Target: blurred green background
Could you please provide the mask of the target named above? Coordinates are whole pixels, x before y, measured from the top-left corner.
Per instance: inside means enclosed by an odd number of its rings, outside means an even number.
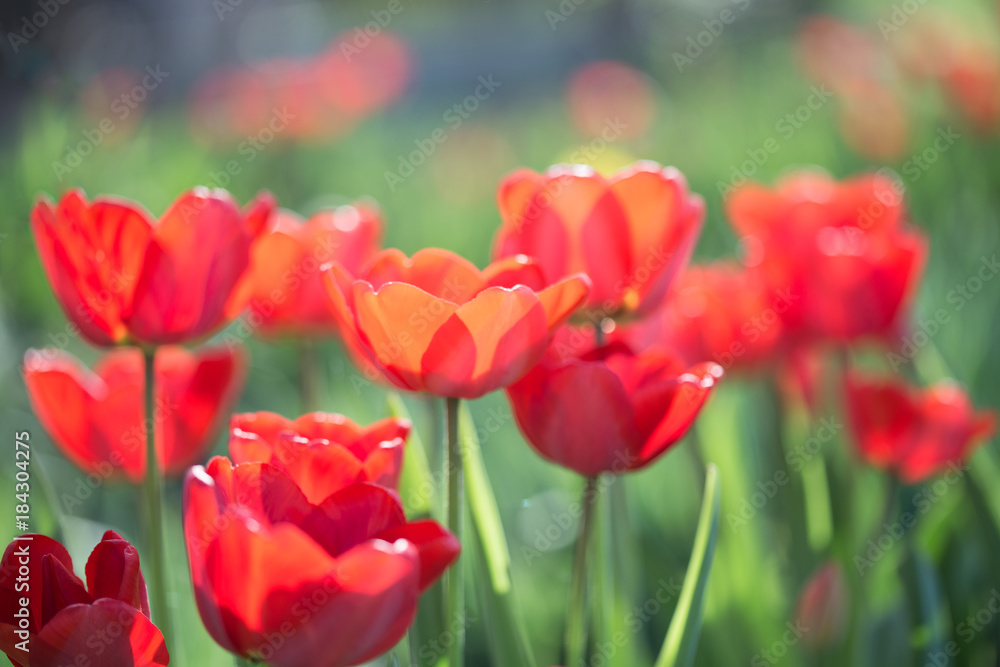
[[[248,159],[237,137],[199,135],[192,127],[191,92],[205,71],[218,65],[316,53],[334,36],[370,21],[390,4],[226,2],[221,15],[217,3],[94,3],[72,0],[17,54],[5,43],[0,166],[0,410],[8,454],[0,458],[3,489],[12,489],[14,431],[32,434],[34,530],[61,535],[80,567],[102,531],[111,526],[138,542],[138,488],[104,485],[76,508],[52,501],[84,477],[56,451],[28,407],[19,365],[26,349],[60,343],[66,324],[40,267],[28,224],[32,203],[41,192],[56,197],[69,187],[134,198],[159,215],[184,188],[224,184],[243,203],[263,188],[300,214],[363,197],[374,198],[385,211],[386,243],[410,253],[428,245],[449,248],[484,266],[498,221],[494,188],[517,165],[539,169],[567,159],[585,159],[608,171],[642,158],[677,166],[707,202],[707,220],[696,259],[737,256],[739,243],[725,221],[720,187],[771,137],[781,148],[753,170],[753,178],[769,183],[794,166],[817,165],[840,178],[868,168],[892,167],[905,184],[911,220],[931,237],[931,254],[913,311],[916,319],[947,305],[946,295],[998,249],[1000,165],[996,135],[973,128],[932,85],[912,85],[905,94],[908,127],[901,151],[882,159],[867,158],[845,140],[837,96],[817,106],[790,136],[778,125],[808,100],[817,82],[805,73],[796,35],[805,18],[822,11],[855,23],[885,47],[877,22],[893,15],[894,2],[860,2],[596,0],[490,3],[403,0],[386,28],[408,45],[408,82],[399,97],[332,138],[278,136]],[[900,583],[905,549],[893,549],[860,578],[851,558],[866,551],[884,503],[885,477],[854,462],[846,428],[819,449],[828,466],[836,540],[829,547],[813,548],[800,508],[809,479],[797,474],[743,526],[725,520],[784,464],[782,450],[807,443],[811,427],[794,414],[779,422],[771,377],[730,375],[699,420],[695,433],[651,468],[622,480],[628,509],[618,506],[611,529],[630,559],[621,564],[621,591],[607,609],[628,639],[596,665],[646,665],[663,640],[686,568],[701,500],[704,461],[714,461],[721,470],[723,520],[696,665],[926,665],[937,642],[952,638],[962,650],[945,665],[996,665],[1000,624],[993,613],[982,615],[970,634],[964,619],[985,610],[1000,576],[995,443],[977,453],[971,474],[941,496],[923,518],[916,539],[927,560],[920,601],[904,596]],[[562,529],[560,517],[580,492],[582,480],[539,459],[522,440],[501,394],[471,404],[510,545],[514,582],[539,665],[559,664],[575,525]],[[978,407],[999,405],[1000,284],[988,283],[921,352],[913,369],[928,381],[950,375],[967,386]],[[849,580],[851,637],[814,646],[785,632],[805,580],[832,555],[840,560]],[[171,75],[66,175],[53,166],[113,112],[106,98],[82,95],[107,67],[158,65]],[[298,352],[292,343],[251,341],[248,382],[237,409],[300,414]],[[168,485],[173,583],[184,632],[171,664],[206,666],[233,664],[205,633],[193,608],[179,532],[179,484]],[[383,388],[361,383],[336,341],[323,342],[324,407],[366,423],[388,414]],[[581,101],[565,92],[579,67],[606,59],[626,64],[636,72],[641,91],[619,103],[599,88]],[[573,116],[605,103],[632,128],[602,145]],[[995,37],[1000,23],[995,6],[970,0],[948,2],[948,10]],[[393,185],[385,177],[438,128],[445,128],[446,138],[404,182]],[[425,443],[441,438],[439,414],[427,397],[405,398]],[[500,85],[454,128],[446,114],[491,74]],[[688,64],[675,58],[725,10],[735,18]],[[473,604],[468,665],[486,664],[486,625]],[[925,169],[905,170],[949,126],[960,136]],[[0,538],[13,536],[13,493],[0,494]],[[35,5],[15,3],[5,10],[4,35],[17,28]],[[99,353],[77,339],[65,346],[90,364]],[[234,159],[242,170],[227,180],[216,176]],[[915,12],[933,11],[930,0]]]

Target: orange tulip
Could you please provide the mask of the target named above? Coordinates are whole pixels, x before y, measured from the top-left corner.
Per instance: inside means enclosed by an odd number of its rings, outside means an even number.
[[[379,253],[367,269],[356,279],[341,266],[333,264],[325,275],[334,306],[344,329],[392,383],[402,388],[456,398],[476,398],[515,382],[543,357],[552,330],[568,318],[574,309],[586,299],[590,283],[585,275],[576,275],[547,286],[537,265],[523,256],[498,261],[482,271],[456,254],[440,249],[425,249],[408,258],[399,250],[391,249]]]

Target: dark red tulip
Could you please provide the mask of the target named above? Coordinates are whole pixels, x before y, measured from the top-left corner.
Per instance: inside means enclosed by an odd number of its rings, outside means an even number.
[[[419,251],[410,259],[394,248],[381,252],[357,278],[335,263],[325,275],[328,289],[345,332],[392,383],[402,388],[449,397],[476,398],[513,383],[525,374],[543,356],[552,331],[586,298],[589,282],[585,275],[571,276],[551,285],[545,282],[537,265],[524,257],[512,257],[494,263],[482,271],[455,253],[433,248]]]
[[[774,296],[787,295],[794,305],[782,314],[782,321],[791,340],[802,341],[828,340],[845,344],[866,336],[888,336],[898,333],[902,317],[921,275],[927,249],[926,237],[903,224],[902,195],[896,183],[885,177],[871,173],[839,183],[824,174],[801,171],[781,181],[773,190],[753,183],[738,188],[728,199],[728,215],[733,226],[742,237],[746,264],[759,273]]]
[[[711,264],[691,267],[678,279],[664,307],[638,324],[626,327],[622,334],[637,350],[653,345],[663,345],[677,352],[686,363],[714,361],[728,370],[736,368],[752,368],[771,360],[782,339],[781,313],[793,306],[793,298],[771,294],[756,273],[726,262],[717,262]]]
[[[70,354],[60,350],[29,350],[25,357],[24,375],[29,397],[36,416],[64,455],[85,471],[104,478],[123,477],[134,483],[142,483],[146,472],[146,432],[149,422],[144,416],[145,367],[142,353],[134,348],[121,348],[106,354],[91,371]],[[238,396],[243,384],[245,360],[240,348],[207,348],[193,352],[174,346],[163,346],[156,355],[156,400],[153,424],[156,430],[160,469],[169,475],[180,475],[192,464],[202,461]]]
[[[994,434],[996,426],[996,413],[992,411],[977,412],[966,394],[956,385],[946,382],[923,389],[892,380],[870,378],[851,371],[846,378],[846,398],[848,413],[858,449],[864,459],[873,465],[891,471],[907,483],[916,483],[964,462],[973,450]]]
[[[249,264],[251,242],[261,230],[274,204],[270,195],[260,196],[243,214],[227,191],[199,188],[181,195],[158,221],[136,203],[103,196],[89,203],[80,190],[69,191],[57,204],[41,198],[32,212],[32,227],[42,264],[64,312],[88,341],[101,346],[124,343],[167,344],[205,338],[240,312],[245,304],[231,298],[231,294]]]
[[[388,651],[402,638],[414,618],[420,593],[432,584],[457,558],[461,547],[456,538],[434,521],[407,522],[398,496],[389,489],[369,483],[355,483],[332,494],[318,505],[311,504],[295,482],[279,468],[266,463],[249,463],[233,466],[227,458],[215,457],[206,467],[196,466],[189,471],[184,488],[184,530],[196,599],[203,621],[212,637],[226,649],[243,657],[260,659],[275,667],[337,667],[362,664]]]
[[[661,349],[651,348],[636,354],[620,341],[580,353],[566,347],[567,355],[562,357],[558,341],[545,359],[522,379],[507,389],[516,419],[526,439],[544,458],[589,477],[605,472],[623,473],[649,465],[683,437],[724,372],[718,364],[708,362],[686,367]]]
[[[364,428],[342,415],[317,412],[304,415],[292,421],[274,413],[259,412],[234,415],[230,423],[229,451],[233,462],[237,464],[255,462],[269,463],[288,475],[299,487],[311,503],[320,503],[333,493],[355,482],[370,482],[396,490],[402,466],[405,441],[412,425],[408,420],[388,418]]]
[[[249,292],[249,319],[254,330],[266,335],[286,333],[298,335],[334,335],[337,331],[336,319],[331,311],[320,268],[332,262],[338,262],[352,275],[358,273],[379,249],[382,233],[380,213],[375,206],[364,203],[318,212],[305,221],[294,214],[283,210],[273,216],[267,231],[253,243],[251,268],[242,287]]]
[[[109,529],[91,553],[85,568],[86,585],[74,572],[70,555],[60,543],[44,535],[26,534],[9,544],[0,563],[0,647],[15,666],[22,667],[57,667],[84,665],[95,667],[162,667],[169,664],[169,657],[162,634],[150,620],[146,588],[136,549],[119,535]],[[31,652],[21,651],[24,640]],[[28,614],[24,620],[17,614]]]
[[[645,313],[661,304],[673,277],[685,267],[696,244],[704,214],[704,202],[690,191],[680,171],[651,162],[639,162],[607,178],[582,165],[558,165],[541,174],[523,168],[511,174],[499,185],[498,200],[503,224],[495,239],[494,256],[499,258],[523,254],[536,259],[544,274],[544,279],[551,282],[577,272],[587,273],[593,283],[588,302],[593,317],[608,317],[627,312]]]

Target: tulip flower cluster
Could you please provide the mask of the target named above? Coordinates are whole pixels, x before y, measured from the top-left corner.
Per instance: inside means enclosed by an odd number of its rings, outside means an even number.
[[[63,350],[32,350],[25,355],[24,376],[34,411],[57,447],[82,470],[140,485],[147,491],[149,536],[141,551],[152,575],[149,602],[137,550],[110,530],[87,563],[85,587],[62,545],[44,536],[25,536],[8,546],[0,576],[3,609],[13,609],[16,571],[23,564],[31,577],[30,665],[44,667],[88,656],[95,665],[164,665],[183,638],[172,634],[163,560],[162,477],[183,477],[183,531],[196,607],[211,638],[240,659],[287,667],[336,667],[363,664],[394,649],[414,622],[421,596],[440,580],[444,618],[460,618],[464,607],[464,476],[468,447],[460,433],[460,401],[504,390],[522,435],[540,457],[583,476],[584,500],[566,633],[566,665],[588,664],[588,539],[598,475],[618,476],[649,467],[684,438],[727,370],[778,375],[836,348],[840,359],[860,344],[890,345],[907,331],[907,311],[928,253],[924,237],[907,220],[901,192],[880,175],[863,175],[840,182],[814,172],[796,172],[772,188],[750,183],[731,192],[725,214],[742,241],[743,257],[689,268],[705,215],[705,204],[676,169],[642,161],[608,177],[580,165],[515,171],[498,188],[499,218],[492,263],[482,269],[446,249],[427,248],[410,255],[381,247],[382,216],[370,201],[319,212],[304,220],[262,195],[242,210],[224,191],[196,190],[182,195],[158,221],[133,203],[71,191],[57,203],[40,200],[31,219],[39,254],[59,303],[83,339],[111,350],[90,370]],[[364,427],[334,412],[313,411],[294,419],[265,411],[230,416],[227,456],[207,457],[241,390],[247,355],[235,346],[189,349],[245,313],[255,336],[307,338],[338,335],[355,362],[397,388],[445,399],[444,522],[406,514],[399,494],[404,462],[413,455],[410,421],[393,416]],[[952,384],[924,391],[844,368],[842,391],[863,459],[913,484],[967,457],[994,429],[994,416],[976,413],[967,397]],[[844,595],[836,563],[803,597],[802,615],[822,619],[825,636],[837,635]],[[86,638],[95,628],[113,620],[128,624],[99,658]],[[1,634],[3,651],[17,664],[29,665],[7,629]],[[449,644],[449,666],[463,662],[464,630]],[[824,603],[830,589],[838,593],[835,613]],[[19,561],[21,545],[31,543],[31,556]],[[479,505],[491,492],[476,487]]]

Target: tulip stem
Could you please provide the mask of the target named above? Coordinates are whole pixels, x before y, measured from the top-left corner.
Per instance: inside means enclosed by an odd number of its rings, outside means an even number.
[[[566,667],[580,667],[585,664],[587,651],[588,591],[588,582],[586,558],[593,521],[593,510],[597,495],[597,476],[587,478],[581,501],[582,513],[575,549],[565,639]]]
[[[448,397],[446,401],[446,431],[447,463],[446,467],[448,483],[447,504],[447,527],[461,543],[463,536],[463,519],[464,503],[462,447],[458,435],[458,424],[460,399]],[[464,558],[460,557],[450,569],[447,575],[446,586],[446,623],[448,628],[455,628],[455,639],[449,650],[449,667],[461,667],[464,663],[465,629],[465,608],[463,568]]]
[[[320,394],[320,358],[315,340],[304,339],[299,342],[300,385],[301,398],[305,414],[318,410]]]
[[[170,626],[171,622],[166,594],[166,574],[164,566],[164,548],[162,510],[163,481],[156,450],[155,358],[156,347],[144,350],[145,364],[145,418],[144,425],[146,429],[146,471],[145,488],[148,516],[147,526],[148,538],[148,561],[150,574],[153,621],[158,627],[169,647],[172,638]]]

